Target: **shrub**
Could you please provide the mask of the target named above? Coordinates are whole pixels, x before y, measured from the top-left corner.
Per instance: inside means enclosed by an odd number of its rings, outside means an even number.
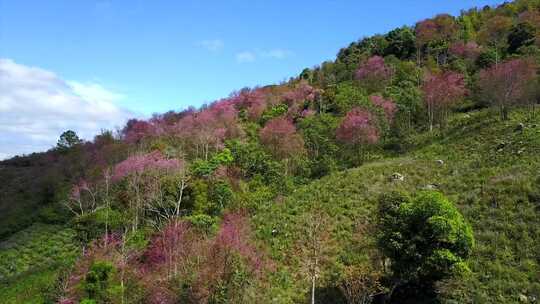
[[[114,267],[110,262],[102,261],[95,261],[91,266],[88,272],[82,285],[89,298],[85,301],[93,301],[87,303],[96,303],[92,300],[95,300],[100,303],[106,302],[108,297],[108,288],[110,287],[113,276],[115,271]]]
[[[186,221],[189,222],[192,227],[202,232],[206,233],[210,233],[216,230],[217,228],[217,222],[216,218],[205,214],[194,214],[196,215],[192,215],[185,218]]]
[[[381,196],[379,208],[379,219],[380,233],[378,237],[378,243],[384,254],[392,261],[391,268],[396,279],[402,283],[416,283],[429,286],[436,281],[468,271],[466,260],[470,254],[474,243],[472,228],[464,219],[456,207],[442,194],[438,192],[426,191],[411,199],[408,195],[400,193],[392,193]]]
[[[109,208],[102,208],[92,213],[88,213],[76,218],[74,223],[74,227],[77,233],[77,237],[80,241],[85,243],[97,238],[105,233],[106,226],[109,231],[117,230],[127,223],[124,214],[116,210]]]

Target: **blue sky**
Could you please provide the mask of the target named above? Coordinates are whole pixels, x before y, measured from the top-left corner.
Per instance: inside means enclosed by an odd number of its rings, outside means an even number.
[[[476,6],[493,5],[501,1],[479,0],[444,1],[434,0],[341,1],[337,0],[305,1],[238,0],[222,1],[126,1],[20,0],[14,1],[0,0],[0,56],[12,72],[36,68],[41,73],[51,72],[64,89],[83,98],[97,100],[101,97],[134,115],[143,115],[194,106],[226,96],[234,90],[244,87],[275,83],[296,75],[303,69],[334,58],[338,50],[361,37],[384,32],[405,24],[410,25],[422,19],[444,12],[458,14],[460,10]],[[0,144],[7,143],[5,132]],[[17,119],[25,119],[19,113]]]

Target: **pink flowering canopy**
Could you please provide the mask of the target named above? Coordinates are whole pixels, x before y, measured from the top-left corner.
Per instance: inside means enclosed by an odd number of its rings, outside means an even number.
[[[367,60],[364,64],[360,66],[356,73],[356,78],[359,80],[365,79],[369,77],[374,77],[379,78],[386,79],[390,77],[392,73],[391,69],[385,65],[384,58],[380,56],[373,56]]]
[[[224,215],[223,221],[217,234],[214,241],[214,249],[220,252],[232,251],[241,255],[248,263],[251,268],[256,272],[260,271],[263,267],[263,257],[255,247],[251,245],[250,238],[249,224],[244,216],[238,213],[230,213]]]
[[[288,119],[281,117],[277,117],[267,122],[264,128],[260,130],[260,134],[261,142],[272,151],[275,156],[286,158],[298,153],[302,153],[304,148],[304,143],[302,138],[296,131],[294,124]]]
[[[191,228],[188,222],[178,220],[174,220],[161,230],[162,231],[154,237],[144,255],[148,267],[158,267],[168,261],[173,260],[173,256],[176,258],[182,256],[187,250],[186,241]]]
[[[204,147],[206,155],[209,149],[218,149],[223,147],[225,139],[239,137],[243,133],[238,123],[238,111],[235,106],[235,99],[223,99],[212,104],[207,108],[200,111],[191,113],[184,117],[174,125],[174,132],[175,136],[200,147]]]
[[[373,95],[371,96],[370,97],[370,101],[376,106],[382,109],[384,112],[386,118],[390,123],[393,121],[395,114],[397,111],[397,107],[395,103],[390,99],[385,99],[382,97],[378,95]]]
[[[127,123],[125,127],[122,131],[123,136],[126,142],[131,143],[138,143],[142,139],[146,137],[154,134],[154,126],[150,122],[142,120],[134,119],[130,119]]]
[[[117,181],[131,174],[141,174],[149,170],[177,170],[184,166],[181,160],[175,159],[166,159],[161,152],[155,151],[148,154],[138,155],[128,157],[127,159],[119,163],[115,166],[113,171],[112,180]]]
[[[267,106],[267,97],[262,89],[248,89],[246,88],[234,94],[230,98],[233,103],[236,106],[241,109],[245,109],[248,115],[248,118],[253,121],[259,119]]]
[[[461,41],[455,43],[450,46],[449,51],[452,55],[458,56],[464,58],[473,60],[477,58],[480,54],[481,53],[481,49],[476,42],[471,41],[466,43]]]
[[[293,88],[283,93],[281,97],[288,107],[288,117],[291,118],[302,116],[304,108],[306,103],[314,101],[320,94],[320,90],[314,88],[304,81],[302,81]]]
[[[513,59],[481,71],[479,83],[483,94],[485,98],[501,107],[506,107],[520,103],[526,102],[526,95],[530,86],[535,84],[533,81],[536,76],[536,65],[532,60],[518,59]]]
[[[284,93],[283,94],[283,98],[288,104],[303,101],[313,101],[319,93],[319,91],[311,86],[306,82],[302,81],[294,88]]]
[[[459,28],[457,24],[452,16],[447,14],[441,14],[432,19],[428,19],[417,23],[415,31],[416,33],[417,42],[419,45],[423,45],[427,44],[432,41],[441,39],[444,40],[448,40],[452,38],[457,32]]]
[[[428,19],[417,23],[415,31],[416,37],[418,44],[423,45],[436,38],[437,33],[437,25],[434,20]]]
[[[354,108],[348,112],[336,131],[336,137],[338,140],[351,145],[374,144],[378,142],[380,136],[375,117],[368,111],[358,108]]]
[[[467,92],[464,81],[464,75],[449,71],[441,74],[428,74],[425,79],[422,89],[423,89],[425,101],[428,107],[439,108],[446,107],[464,96]]]

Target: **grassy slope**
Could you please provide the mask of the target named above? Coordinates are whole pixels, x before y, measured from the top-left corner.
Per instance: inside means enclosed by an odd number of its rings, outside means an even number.
[[[519,133],[514,130],[517,124],[526,120],[525,114],[515,113],[510,122],[501,122],[487,112],[483,111],[454,117],[445,137],[437,137],[427,134],[417,137],[417,145],[414,150],[400,157],[371,162],[357,168],[333,174],[298,189],[290,196],[275,202],[262,203],[252,219],[258,235],[269,247],[276,267],[271,277],[270,289],[264,290],[273,303],[286,303],[304,301],[307,287],[297,274],[299,260],[293,249],[296,242],[302,238],[300,220],[317,200],[336,223],[333,230],[337,243],[339,260],[344,261],[353,257],[356,250],[354,243],[355,227],[373,217],[379,193],[395,188],[412,191],[434,183],[457,204],[474,228],[477,243],[471,262],[472,276],[453,284],[447,299],[456,299],[458,303],[510,303],[518,301],[519,295],[536,296],[540,294],[540,199],[540,118],[526,124],[525,130]],[[0,245],[0,275],[5,277],[0,283],[0,298],[2,303],[41,303],[59,274],[56,262],[72,259],[76,250],[71,240],[74,232],[55,226],[37,225],[19,233]],[[388,178],[394,171],[405,175],[404,182],[393,182]],[[444,165],[437,164],[438,159],[444,160]],[[278,232],[273,237],[271,231],[275,228]],[[506,145],[501,149],[502,141]]]
[[[0,162],[0,242],[7,238],[14,233],[32,225],[36,220],[40,209],[48,204],[53,202],[53,190],[56,182],[60,182],[62,177],[58,172],[57,166],[52,162],[48,164],[42,160],[43,154],[36,153],[30,156]]]
[[[470,264],[473,273],[469,278],[447,283],[451,291],[446,297],[448,303],[452,299],[460,303],[507,303],[518,302],[520,295],[540,297],[540,117],[527,122],[523,132],[515,132],[516,125],[527,120],[526,113],[514,113],[510,121],[502,122],[486,111],[455,116],[445,137],[434,137],[428,134],[417,139],[418,145],[413,151],[401,157],[369,163],[357,168],[331,175],[301,188],[280,203],[270,203],[261,207],[253,218],[259,237],[269,245],[278,266],[274,276],[276,299],[303,299],[308,287],[292,277],[299,261],[293,251],[294,245],[302,236],[300,232],[300,219],[309,209],[315,201],[319,201],[335,222],[334,234],[338,241],[340,259],[345,260],[355,252],[353,240],[355,226],[373,217],[378,195],[387,190],[397,188],[413,191],[434,183],[457,204],[467,219],[473,226],[477,243]],[[393,182],[388,178],[395,171],[405,176],[404,182]],[[279,230],[275,236],[270,235],[273,228]],[[444,165],[437,164],[438,159],[444,160]]]
[[[79,251],[73,239],[76,233],[71,229],[55,225],[36,224],[11,236],[7,241],[0,243],[0,303],[43,303],[46,296],[53,291],[56,279],[60,273],[62,266],[70,265],[76,257]]]

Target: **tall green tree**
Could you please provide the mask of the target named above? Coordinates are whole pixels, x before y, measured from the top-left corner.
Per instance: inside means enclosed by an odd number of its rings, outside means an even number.
[[[535,36],[536,30],[532,24],[526,22],[522,22],[512,27],[508,35],[508,50],[511,54],[517,52],[520,47],[533,45],[535,41]]]
[[[455,205],[448,200],[443,194],[433,191],[425,191],[412,198],[408,194],[393,192],[381,196],[379,203],[379,228],[378,243],[382,251],[391,261],[390,267],[397,285],[413,283],[422,286],[432,286],[436,281],[467,272],[468,268],[466,261],[471,253],[474,243],[472,228],[465,220]]]
[[[403,27],[394,29],[387,34],[386,37],[388,44],[385,50],[385,56],[393,55],[400,59],[404,60],[412,58],[416,52],[416,44],[414,31],[409,27],[405,26]]]
[[[82,143],[82,141],[75,132],[71,130],[67,130],[61,134],[59,139],[57,143],[57,148],[60,150],[66,150],[71,148],[77,145]]]

